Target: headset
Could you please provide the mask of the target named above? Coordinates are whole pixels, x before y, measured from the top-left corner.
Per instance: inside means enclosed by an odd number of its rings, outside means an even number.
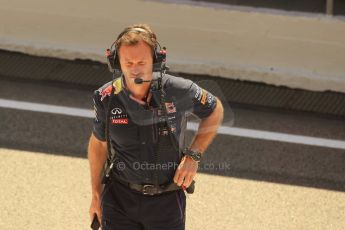
[[[117,39],[112,43],[111,47],[106,50],[106,54],[108,67],[109,71],[113,73],[114,74],[120,74],[122,73],[119,59],[118,52],[117,42],[125,35],[130,32],[144,33],[149,34],[152,40],[155,40],[155,46],[153,50],[153,72],[161,72],[169,69],[166,65],[166,53],[167,55],[166,47],[161,47],[157,40],[156,39],[156,35],[152,32],[146,30],[140,27],[134,27],[132,28],[128,28],[126,29],[118,35]]]

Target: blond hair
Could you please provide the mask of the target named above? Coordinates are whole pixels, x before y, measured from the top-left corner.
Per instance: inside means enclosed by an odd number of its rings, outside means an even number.
[[[116,49],[119,50],[119,48],[123,45],[136,45],[138,42],[143,41],[147,44],[152,48],[152,53],[156,49],[157,43],[157,39],[155,34],[147,24],[135,24],[125,28],[118,36],[116,42],[115,40]]]

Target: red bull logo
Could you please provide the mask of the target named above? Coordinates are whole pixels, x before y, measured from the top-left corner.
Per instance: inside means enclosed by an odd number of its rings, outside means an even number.
[[[112,85],[110,85],[104,89],[100,89],[99,92],[100,97],[101,95],[101,100],[102,102],[104,98],[111,95],[112,87]]]

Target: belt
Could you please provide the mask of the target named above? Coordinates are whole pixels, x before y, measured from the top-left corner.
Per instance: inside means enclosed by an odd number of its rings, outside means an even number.
[[[113,177],[115,180],[131,189],[141,193],[145,195],[157,195],[166,192],[174,191],[182,189],[182,188],[175,183],[171,183],[166,185],[158,185],[158,186],[151,184],[145,184],[143,185],[139,184],[135,184],[127,182],[115,177]]]

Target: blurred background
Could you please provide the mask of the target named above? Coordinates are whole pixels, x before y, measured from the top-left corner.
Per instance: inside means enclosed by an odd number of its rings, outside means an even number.
[[[148,23],[155,32],[161,45],[167,47],[169,73],[193,80],[219,97],[226,108],[224,121],[218,135],[207,151],[199,169],[196,192],[187,198],[187,229],[340,229],[344,227],[345,192],[345,2],[341,0],[269,1],[234,0],[194,1],[153,0],[101,1],[0,0],[0,154],[1,192],[0,229],[89,229],[88,209],[91,195],[86,147],[92,130],[92,93],[112,77],[107,68],[104,53],[124,27],[137,23]],[[193,119],[188,126],[187,142],[191,140],[197,125]]]

